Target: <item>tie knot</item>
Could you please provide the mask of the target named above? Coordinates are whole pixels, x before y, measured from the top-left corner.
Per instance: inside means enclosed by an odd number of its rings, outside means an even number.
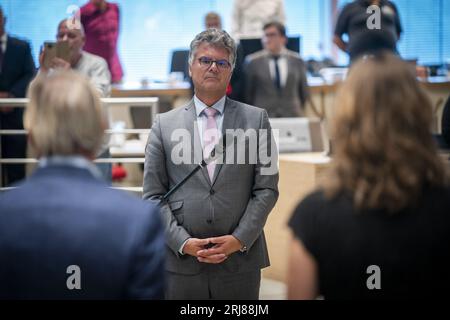
[[[204,113],[206,114],[207,118],[214,118],[218,111],[215,109],[211,107],[208,107],[204,109]]]
[[[273,55],[272,58],[276,61],[281,57],[278,55]]]

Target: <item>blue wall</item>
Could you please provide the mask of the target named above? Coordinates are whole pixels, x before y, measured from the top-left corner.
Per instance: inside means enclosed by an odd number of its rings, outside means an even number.
[[[194,35],[203,29],[203,16],[209,11],[214,10],[221,14],[224,28],[229,31],[231,23],[232,0],[112,0],[120,5],[122,15],[119,45],[119,52],[124,66],[126,81],[137,82],[144,78],[151,80],[161,80],[167,77],[172,49],[187,48]],[[450,58],[450,0],[394,0],[399,8],[405,32],[400,43],[401,54],[408,58],[418,58],[423,63],[439,62]],[[6,30],[14,35],[26,38],[31,41],[36,61],[39,48],[44,41],[54,39],[58,22],[69,15],[65,12],[70,5],[83,5],[88,0],[0,0],[0,4],[8,18]],[[287,30],[289,35],[301,35],[302,41],[301,52],[304,58],[330,56],[332,49],[331,37],[332,33],[330,0],[285,0],[287,20]],[[341,54],[341,62],[346,63],[346,56]],[[349,0],[341,0],[341,5]]]

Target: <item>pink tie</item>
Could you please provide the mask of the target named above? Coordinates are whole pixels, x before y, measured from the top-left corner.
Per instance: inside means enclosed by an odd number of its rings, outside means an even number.
[[[209,156],[214,147],[217,143],[219,139],[219,134],[216,121],[215,116],[218,112],[217,110],[211,107],[207,107],[204,112],[207,117],[206,128],[203,134],[203,142],[204,158],[210,157]],[[213,180],[214,173],[216,162],[216,160],[207,165],[207,168],[211,183]]]

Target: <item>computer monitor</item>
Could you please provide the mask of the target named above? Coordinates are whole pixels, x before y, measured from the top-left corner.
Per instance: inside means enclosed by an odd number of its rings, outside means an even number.
[[[271,126],[274,131],[275,141],[277,142],[277,146],[280,153],[312,152],[320,152],[325,151],[324,136],[320,119],[312,118],[271,118],[269,119]]]
[[[189,50],[175,50],[172,52],[172,56],[170,68],[170,73],[175,72],[182,72],[184,76],[184,80],[188,79],[189,77],[189,65],[188,61],[189,55]]]

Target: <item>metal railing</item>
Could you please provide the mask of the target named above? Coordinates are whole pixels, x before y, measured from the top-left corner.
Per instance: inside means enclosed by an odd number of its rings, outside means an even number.
[[[144,98],[102,98],[101,101],[107,107],[127,107],[131,106],[136,107],[146,107],[151,109],[150,116],[152,121],[159,112],[159,99],[156,97],[146,97]],[[6,159],[2,158],[1,147],[1,138],[0,141],[0,191],[5,191],[12,188],[4,188],[2,179],[2,164],[34,164],[38,163],[38,159],[32,158],[22,158],[18,159],[8,158]],[[3,99],[0,99],[0,107],[26,108],[29,101],[27,98],[7,98]],[[144,157],[138,158],[127,158],[100,158],[93,161],[96,163],[144,163]],[[150,132],[150,128],[148,129],[111,129],[105,130],[105,134],[147,134]],[[27,130],[3,130],[0,126],[0,137],[3,135],[27,135]],[[133,192],[142,192],[142,187],[116,187],[117,189],[130,191]]]

